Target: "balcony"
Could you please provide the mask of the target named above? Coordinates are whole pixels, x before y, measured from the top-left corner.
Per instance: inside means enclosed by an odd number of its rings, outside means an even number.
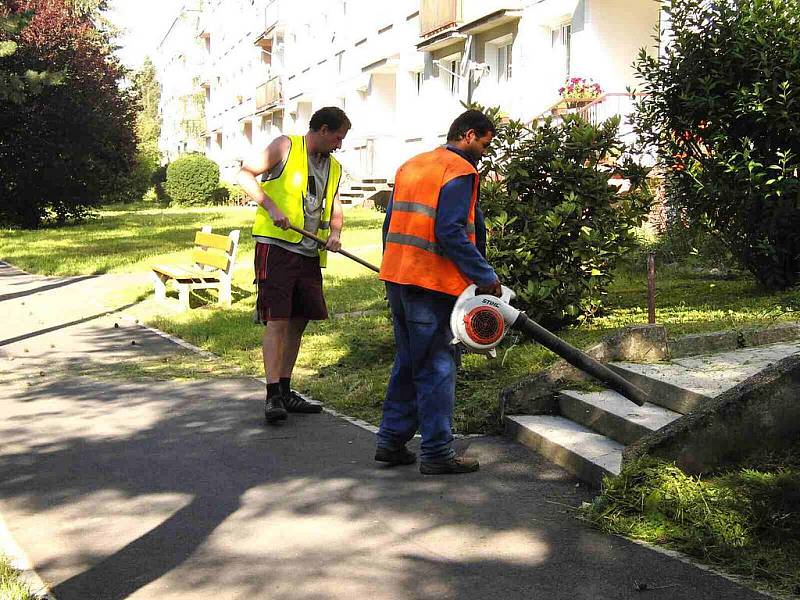
[[[454,43],[466,36],[458,33],[457,29],[462,23],[462,8],[463,0],[420,0],[420,13],[419,17],[420,27],[420,40],[417,46],[418,50],[427,51],[435,50]]]
[[[264,7],[264,20],[262,30],[255,41],[255,45],[259,46],[271,52],[275,32],[281,20],[281,14],[280,5],[282,0],[273,0]]]
[[[417,44],[417,49],[428,52],[458,43],[468,35],[473,35],[505,24],[521,18],[522,10],[520,0],[420,0],[420,40]]]
[[[282,104],[283,100],[282,87],[279,77],[274,77],[265,83],[260,85],[256,89],[256,94],[255,98],[256,106],[256,112],[259,113],[272,109]]]

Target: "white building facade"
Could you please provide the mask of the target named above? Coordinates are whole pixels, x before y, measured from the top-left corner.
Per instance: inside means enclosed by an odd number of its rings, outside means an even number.
[[[499,105],[510,117],[530,121],[559,102],[559,89],[568,77],[588,77],[599,83],[608,95],[593,104],[593,115],[603,117],[630,109],[626,88],[637,86],[632,65],[642,46],[657,54],[660,6],[652,0],[393,0],[204,0],[196,34],[203,47],[202,87],[205,97],[205,152],[222,167],[223,176],[231,180],[243,155],[263,147],[278,134],[305,133],[314,110],[332,104],[344,108],[354,125],[339,156],[350,176],[362,180],[391,180],[397,167],[408,157],[442,143],[451,120],[463,110],[462,102],[474,101],[487,106]]]
[[[164,161],[171,161],[183,154],[194,152],[204,152],[204,104],[199,93],[199,75],[203,60],[197,38],[197,28],[201,13],[199,0],[183,6],[159,45],[154,61],[161,90],[159,108],[161,123],[159,146]]]

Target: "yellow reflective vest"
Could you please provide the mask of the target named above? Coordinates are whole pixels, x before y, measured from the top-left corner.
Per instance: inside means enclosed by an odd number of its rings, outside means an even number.
[[[278,177],[262,183],[262,189],[274,201],[278,207],[289,219],[292,225],[302,228],[304,224],[304,200],[308,187],[308,159],[305,136],[288,136],[291,143],[290,151],[283,169]],[[315,234],[322,239],[327,239],[330,229],[330,220],[334,198],[338,190],[341,177],[341,164],[331,155],[319,231]],[[267,211],[260,204],[257,209],[252,231],[252,235],[275,238],[296,244],[302,240],[302,235],[292,230],[285,230],[274,225]],[[327,261],[327,252],[320,248],[320,265],[324,267]]]

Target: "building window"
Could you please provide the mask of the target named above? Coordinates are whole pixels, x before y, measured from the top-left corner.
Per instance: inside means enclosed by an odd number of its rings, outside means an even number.
[[[498,82],[503,82],[511,80],[512,60],[512,43],[508,43],[497,47],[497,60],[496,69]]]
[[[416,94],[417,96],[421,95],[421,91],[424,78],[423,72],[412,72],[413,77]]]
[[[571,45],[572,23],[565,23],[559,29],[553,30],[551,39],[552,43],[552,47],[558,59],[562,66],[564,74],[564,79],[569,78],[571,73]]]
[[[457,95],[459,91],[459,79],[457,75],[459,65],[459,61],[455,60],[446,61],[446,65],[449,71],[448,75],[450,79],[449,84],[449,88],[452,95]]]

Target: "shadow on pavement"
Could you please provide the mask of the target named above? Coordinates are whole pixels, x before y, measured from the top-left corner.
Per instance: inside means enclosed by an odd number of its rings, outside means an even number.
[[[261,422],[260,386],[248,380],[143,383],[96,381],[78,378],[42,384],[20,394],[12,407],[15,419],[0,428],[7,450],[0,454],[0,497],[5,503],[35,514],[42,523],[55,522],[47,558],[37,561],[42,575],[59,583],[52,589],[59,600],[123,599],[147,587],[146,597],[307,599],[370,595],[374,598],[531,598],[634,598],[633,578],[656,584],[678,583],[668,598],[757,597],[726,581],[661,556],[657,565],[652,552],[619,539],[599,535],[564,514],[563,504],[575,505],[587,497],[562,471],[502,439],[468,441],[483,462],[483,470],[470,476],[425,478],[413,467],[382,469],[372,463],[373,435],[329,415],[295,416],[282,428],[265,428]],[[689,570],[702,584],[701,592],[686,576]]]

